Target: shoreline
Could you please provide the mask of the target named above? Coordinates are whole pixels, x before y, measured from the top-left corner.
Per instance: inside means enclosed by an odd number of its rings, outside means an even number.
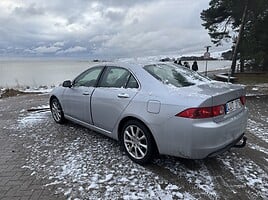
[[[20,96],[24,95],[37,94],[49,94],[52,90],[53,89],[49,90],[22,90],[14,88],[0,88],[0,99],[2,99],[12,97]]]
[[[54,87],[49,88],[47,87],[43,88],[29,89],[31,88],[26,89],[16,88],[1,88],[0,86],[0,99],[24,95],[37,94],[48,94],[52,91]],[[268,83],[260,83],[256,84],[244,84],[246,89],[246,97],[263,96],[264,96],[268,95]]]

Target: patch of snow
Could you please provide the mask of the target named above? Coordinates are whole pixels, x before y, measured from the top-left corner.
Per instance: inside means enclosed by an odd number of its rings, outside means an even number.
[[[56,181],[52,182],[48,184],[44,185],[47,186],[45,187],[53,185],[57,185],[61,183],[61,181]]]
[[[198,199],[200,193],[210,199],[214,199],[218,198],[215,179],[206,165],[204,161],[190,161],[194,167],[188,167],[176,159],[162,160],[157,160],[155,164],[160,167],[168,170],[178,180],[183,179],[195,188],[193,193],[189,193],[189,188],[182,188],[182,185],[168,181],[165,177],[159,176],[154,171],[136,164],[129,159],[121,152],[117,143],[109,139],[89,131],[88,129],[76,128],[69,124],[60,128],[57,124],[51,124],[52,120],[49,112],[40,112],[20,113],[19,120],[18,137],[28,137],[35,143],[25,144],[23,145],[30,152],[24,168],[28,168],[34,172],[39,177],[52,181],[44,186],[48,186],[52,185],[57,189],[57,193],[64,193],[67,199],[108,199],[112,197],[115,199]],[[267,173],[260,168],[257,164],[250,160],[234,155],[219,159],[224,165],[242,184],[244,183],[258,194],[261,198],[268,199],[268,180]],[[255,134],[256,130],[251,128],[257,127],[259,137],[264,137],[265,133],[267,134],[267,128],[250,119],[248,130]],[[250,148],[254,148],[267,154],[267,150],[257,146],[250,145]],[[35,108],[44,108],[48,105],[43,105]],[[46,133],[49,127],[51,134]]]
[[[255,144],[251,143],[247,143],[248,146],[250,146],[248,147],[257,151],[259,151],[268,155],[268,149],[263,147],[261,147]]]
[[[261,93],[255,94],[257,93],[246,93],[246,97],[248,97],[261,96],[266,94]],[[259,97],[257,97],[257,98],[258,98]]]
[[[107,174],[103,180],[99,180],[98,183],[104,183],[111,180],[113,176],[113,174],[108,174],[108,176]]]
[[[19,90],[23,92],[36,93],[52,93],[50,92],[54,89],[52,88],[48,88],[44,87],[46,88],[32,88]]]
[[[47,130],[48,112],[32,112],[24,116],[19,116],[19,136],[28,137],[35,142],[33,143],[24,145],[30,153],[25,166],[35,172],[39,177],[51,180],[46,186],[53,186],[57,188],[57,193],[63,193],[67,198],[72,199],[78,198],[85,199],[106,199],[112,197],[115,199],[121,198],[128,199],[176,199],[181,198],[196,199],[188,193],[180,190],[182,189],[178,186],[170,183],[163,178],[159,177],[148,169],[134,163],[121,153],[115,141],[114,143],[109,139],[93,135],[88,135],[88,130],[86,129],[83,134],[79,133],[71,127],[65,127],[72,131],[72,134],[75,139],[71,140],[65,137],[56,139],[57,135],[53,134],[49,135],[43,133],[42,129]],[[57,126],[50,126],[51,132],[57,132]],[[25,132],[29,127],[36,131]],[[68,130],[66,133],[57,133],[60,134],[68,134]]]
[[[31,112],[29,115],[21,117],[18,119],[19,127],[30,127],[34,125],[35,123],[39,123],[48,117],[46,115],[50,114],[50,111],[34,111],[36,112]]]
[[[158,161],[158,163],[156,163],[162,167],[164,167],[173,173],[181,177],[181,176],[185,177],[188,182],[193,184],[198,188],[204,191],[205,193],[217,198],[217,192],[216,192],[212,176],[211,176],[209,171],[205,165],[202,161],[193,161],[198,167],[199,168],[195,169],[192,170],[184,166],[184,165],[177,161],[175,161],[175,163],[171,161],[167,161],[166,163],[161,162],[163,161]]]
[[[30,166],[27,166],[25,165],[20,168],[33,170],[35,169]]]
[[[247,96],[266,95],[268,94],[268,83],[261,83],[263,84],[248,85],[249,94],[248,92]]]
[[[32,107],[29,109],[45,109],[49,108],[49,107],[48,103],[47,105],[41,105],[36,107]]]
[[[264,87],[268,88],[268,83],[262,83],[260,84],[256,84],[253,86],[260,87]]]
[[[233,152],[232,156],[227,156],[226,158],[220,159],[223,163],[237,179],[244,183],[253,190],[262,198],[264,199],[268,199],[268,178],[267,173],[251,160],[243,158],[236,156]]]
[[[36,174],[36,172],[34,170],[30,175],[32,176]]]
[[[267,143],[268,143],[268,131],[267,127],[263,124],[255,121],[251,119],[248,119],[247,128],[247,130],[261,139]]]
[[[72,190],[72,188],[70,188],[64,192],[65,197],[66,196],[69,196],[71,194]]]

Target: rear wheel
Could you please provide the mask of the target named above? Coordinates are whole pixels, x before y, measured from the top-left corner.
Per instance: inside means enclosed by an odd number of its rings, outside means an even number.
[[[121,136],[121,142],[126,152],[130,159],[139,164],[145,164],[149,162],[153,159],[154,151],[154,144],[152,136],[150,132],[146,126],[140,122],[135,120],[130,120],[124,125]]]
[[[56,122],[62,124],[65,120],[63,111],[61,106],[58,100],[59,99],[54,98],[51,100],[50,107],[53,118],[55,121]]]

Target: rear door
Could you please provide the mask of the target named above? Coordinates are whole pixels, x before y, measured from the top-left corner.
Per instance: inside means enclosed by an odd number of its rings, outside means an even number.
[[[81,121],[84,122],[92,124],[91,111],[90,104],[91,96],[94,90],[97,83],[97,81],[104,67],[102,66],[97,66],[99,67],[95,67],[91,68],[80,75],[74,80],[73,85],[71,88],[66,88],[66,89],[63,96],[63,106],[65,114]]]
[[[122,113],[136,94],[138,91],[138,87],[139,87],[138,83],[134,77],[127,69],[119,67],[107,66],[100,81],[98,86],[93,93],[91,102],[92,104],[91,109],[92,107],[92,118],[94,125],[100,128],[104,129],[108,131],[112,131],[115,125]]]

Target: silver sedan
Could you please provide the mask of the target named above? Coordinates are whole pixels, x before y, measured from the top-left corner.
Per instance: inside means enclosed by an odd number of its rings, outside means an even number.
[[[245,90],[243,86],[210,80],[191,70],[179,65],[168,63],[149,63],[145,64],[133,63],[104,63],[92,67],[80,74],[72,81],[64,81],[62,85],[53,90],[50,97],[50,106],[53,118],[58,123],[62,123],[67,119],[120,141],[129,158],[140,164],[145,164],[152,160],[155,155],[160,154],[195,159],[200,159],[210,156],[214,156],[235,146],[244,146],[245,142],[244,134],[246,127],[248,111],[245,105]],[[242,145],[240,139],[244,140]]]

